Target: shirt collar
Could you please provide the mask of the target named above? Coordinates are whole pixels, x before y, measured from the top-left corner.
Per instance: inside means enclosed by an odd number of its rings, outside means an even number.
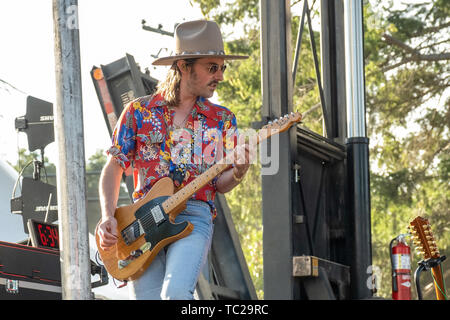
[[[196,102],[194,106],[198,114],[201,114],[208,118],[210,118],[213,116],[212,107],[213,109],[213,104],[207,99],[203,97],[198,97]]]
[[[213,105],[207,98],[201,97],[199,96],[193,108],[195,109],[197,114],[201,114],[210,119],[213,115],[212,111],[213,107]],[[167,102],[164,99],[161,94],[157,94],[150,100],[146,106],[146,107],[151,108],[158,107],[167,106]]]

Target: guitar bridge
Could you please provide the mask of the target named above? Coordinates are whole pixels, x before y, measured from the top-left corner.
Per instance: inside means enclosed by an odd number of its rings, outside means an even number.
[[[118,268],[121,269],[122,269],[129,265],[132,261],[136,259],[151,248],[151,244],[150,242],[146,242],[138,249],[129,253],[131,254],[126,258],[118,261]]]

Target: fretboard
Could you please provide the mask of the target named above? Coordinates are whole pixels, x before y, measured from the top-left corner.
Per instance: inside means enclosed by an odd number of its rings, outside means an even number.
[[[217,163],[208,169],[187,185],[178,191],[173,195],[162,203],[165,212],[170,212],[177,207],[183,203],[188,199],[196,192],[207,184],[222,172],[226,170],[231,164]]]

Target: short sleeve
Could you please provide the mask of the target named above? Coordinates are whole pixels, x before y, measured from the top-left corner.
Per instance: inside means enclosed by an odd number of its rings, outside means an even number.
[[[107,154],[113,156],[120,166],[125,170],[134,162],[137,130],[142,119],[140,109],[140,102],[130,102],[124,109],[114,129],[112,136],[112,146],[107,150]]]

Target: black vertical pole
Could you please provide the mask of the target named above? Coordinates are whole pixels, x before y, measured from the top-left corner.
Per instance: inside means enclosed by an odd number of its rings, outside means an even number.
[[[352,236],[352,249],[353,255],[351,265],[351,291],[353,299],[364,299],[372,296],[372,292],[369,285],[371,282],[371,274],[368,268],[372,264],[371,243],[371,217],[369,181],[369,139],[365,137],[352,137],[347,139],[347,159],[348,175],[350,218],[350,228]]]
[[[348,138],[346,142],[347,146],[347,158],[350,216],[350,229],[352,237],[351,282],[351,295],[353,299],[365,299],[372,296],[371,285],[372,274],[368,273],[372,262],[371,245],[371,223],[369,177],[369,140],[366,136],[365,109],[365,93],[363,47],[363,5],[362,0],[344,0],[345,49],[346,79],[347,127]]]
[[[293,245],[292,236],[292,210],[293,158],[296,146],[296,130],[292,128],[288,131],[269,139],[272,160],[270,164],[273,170],[265,166],[263,156],[261,157],[262,169],[262,204],[263,226],[264,290],[265,299],[293,299],[294,289],[294,281],[292,269],[292,249]],[[288,113],[292,112],[292,79],[291,66],[292,54],[290,42],[290,1],[260,0],[261,26],[262,92],[263,99],[262,117],[273,120]]]

